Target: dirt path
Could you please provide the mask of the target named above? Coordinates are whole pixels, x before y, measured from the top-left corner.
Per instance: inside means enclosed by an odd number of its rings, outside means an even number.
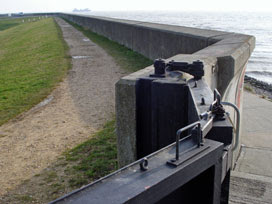
[[[95,131],[101,127],[114,111],[114,84],[121,76],[121,72],[111,57],[102,49],[90,41],[81,33],[61,19],[55,19],[62,29],[64,38],[70,48],[70,53],[73,65],[67,76],[52,93],[48,98],[49,104],[41,103],[36,106],[16,119],[5,124],[0,127],[0,196],[19,185],[23,180],[28,179],[37,174],[56,160],[59,155],[66,149],[75,145],[85,140]]]

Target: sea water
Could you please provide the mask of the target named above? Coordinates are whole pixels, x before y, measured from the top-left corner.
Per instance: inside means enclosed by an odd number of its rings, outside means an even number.
[[[268,83],[272,84],[272,13],[258,12],[202,12],[182,11],[178,12],[168,11],[155,11],[150,12],[146,11],[128,12],[96,12],[95,11],[88,13],[89,15],[102,16],[114,18],[133,20],[165,24],[176,25],[200,28],[217,30],[230,32],[234,32],[252,35],[256,37],[256,47],[249,60],[246,71],[246,75]]]

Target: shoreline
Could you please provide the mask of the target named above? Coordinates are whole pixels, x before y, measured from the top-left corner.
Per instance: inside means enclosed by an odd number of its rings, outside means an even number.
[[[263,98],[267,98],[271,100],[272,100],[272,85],[265,82],[260,81],[254,78],[250,77],[246,75],[245,74],[244,81],[244,89],[250,92],[252,92],[258,95]]]

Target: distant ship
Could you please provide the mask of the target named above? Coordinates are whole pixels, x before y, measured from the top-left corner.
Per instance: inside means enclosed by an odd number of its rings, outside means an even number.
[[[73,9],[73,12],[90,12],[91,10],[87,8],[83,9],[75,9],[77,8]]]

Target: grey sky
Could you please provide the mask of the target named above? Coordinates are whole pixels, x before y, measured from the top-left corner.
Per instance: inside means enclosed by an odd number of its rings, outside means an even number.
[[[75,8],[81,9],[86,8],[96,11],[103,10],[101,11],[114,10],[118,11],[139,10],[197,10],[220,11],[232,11],[230,10],[239,11],[272,11],[271,0],[259,0],[255,1],[251,0],[227,0],[223,1],[217,0],[153,0],[135,0],[131,1],[127,0],[111,0],[113,1],[105,0],[44,0],[0,0],[0,13],[23,12],[52,12],[56,11],[67,12],[71,11]]]

